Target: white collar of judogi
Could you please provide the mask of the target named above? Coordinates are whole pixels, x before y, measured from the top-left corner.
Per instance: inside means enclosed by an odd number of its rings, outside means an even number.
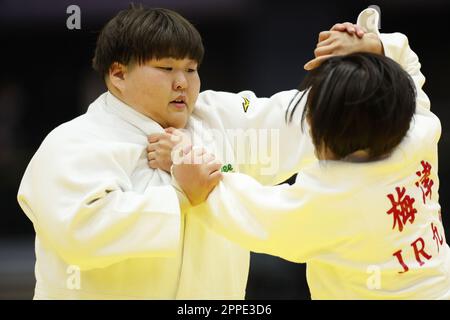
[[[142,131],[146,136],[153,133],[164,132],[164,130],[160,124],[137,111],[117,98],[109,91],[105,93],[105,106],[107,110],[117,115],[124,120]]]

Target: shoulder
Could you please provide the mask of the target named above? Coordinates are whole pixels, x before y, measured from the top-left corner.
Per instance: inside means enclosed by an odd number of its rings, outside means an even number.
[[[61,124],[52,130],[45,138],[42,143],[42,145],[64,144],[77,142],[81,142],[85,140],[89,140],[93,138],[92,132],[93,134],[95,131],[93,124],[91,120],[86,113],[67,122]]]
[[[213,109],[223,109],[228,112],[232,111],[235,112],[236,108],[244,108],[245,113],[249,104],[253,104],[270,106],[277,105],[288,105],[301,97],[299,90],[294,89],[276,93],[269,97],[259,97],[252,91],[246,90],[235,93],[220,91],[207,90],[200,93],[195,107],[205,111]]]
[[[240,93],[236,93],[221,91],[208,90],[200,92],[199,96],[197,100],[197,105],[215,105],[219,103],[223,103],[241,101],[243,100],[243,96],[241,92]],[[249,91],[243,91],[246,92],[251,92]]]
[[[236,93],[221,91],[208,90],[200,92],[197,102],[202,103],[212,103],[223,100],[243,100],[244,98],[251,99],[267,99],[267,97],[258,97],[253,91],[249,90],[244,90]],[[288,90],[279,92],[274,94],[270,97],[271,99],[275,98],[282,99],[282,98],[291,99],[295,96],[298,95],[299,91],[295,89],[291,89],[293,90]]]
[[[413,140],[414,143],[423,142],[427,146],[437,145],[441,135],[442,130],[441,123],[439,119],[434,113],[427,109],[419,107],[418,106],[410,126],[410,129],[407,135],[407,139]]]
[[[125,152],[126,141],[127,137],[126,132],[122,132],[121,128],[116,123],[115,127],[104,121],[98,115],[94,117],[91,113],[86,113],[60,125],[53,129],[43,140],[36,153],[47,158],[47,156],[56,157],[60,159],[64,158],[69,154],[78,154],[77,157],[85,157],[90,158],[98,155],[104,152],[110,152],[115,149],[119,148]],[[133,147],[135,144],[130,143]]]

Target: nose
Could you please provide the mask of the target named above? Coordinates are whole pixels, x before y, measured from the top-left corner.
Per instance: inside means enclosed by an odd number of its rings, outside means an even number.
[[[185,72],[179,71],[181,72],[177,72],[176,76],[173,83],[174,90],[183,90],[187,88],[188,84],[186,77],[184,73]]]

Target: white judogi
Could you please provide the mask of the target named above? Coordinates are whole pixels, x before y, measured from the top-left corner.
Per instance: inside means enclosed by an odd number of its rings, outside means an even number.
[[[429,100],[421,88],[425,80],[420,71],[420,65],[416,56],[409,47],[406,37],[400,34],[394,34],[389,36],[383,35],[386,53],[393,57],[413,76],[418,92],[416,112],[409,131],[403,141],[387,159],[366,163],[352,163],[341,161],[326,161],[316,162],[302,169],[294,186],[283,185],[274,187],[263,186],[251,178],[238,173],[226,174],[223,180],[210,195],[207,202],[191,212],[202,218],[210,227],[235,242],[252,251],[277,255],[293,262],[307,262],[307,279],[313,299],[450,299],[450,249],[446,242],[440,215],[438,192],[439,188],[437,146],[441,131],[440,121],[429,109]],[[387,46],[396,42],[399,46]]]
[[[180,211],[176,194],[170,183],[170,175],[163,171],[148,169],[146,149],[148,134],[164,131],[158,124],[135,111],[109,93],[105,93],[96,100],[85,114],[56,128],[47,136],[27,167],[18,194],[18,200],[22,208],[33,223],[36,231],[36,299],[125,299],[129,298],[174,299],[244,299],[249,266],[249,252],[204,227],[195,216],[186,216]],[[234,156],[230,139],[234,135],[226,130],[233,124],[222,119],[234,113],[235,127],[246,129],[245,122],[261,128],[285,127],[282,134],[299,136],[303,134],[299,126],[286,126],[283,121],[286,108],[298,91],[292,90],[267,98],[257,99],[249,91],[239,95],[210,91],[202,93],[187,127],[193,132],[193,141],[213,151],[222,162]],[[301,162],[298,158],[308,159],[303,153],[312,154],[302,144],[293,143],[285,152],[297,154],[290,164],[263,178],[279,182],[298,170]],[[223,136],[224,143],[218,147],[217,140],[208,140],[212,127]],[[248,113],[243,111],[243,95],[251,98]],[[230,162],[237,171],[238,164]]]
[[[249,252],[207,229],[195,215],[187,216],[180,211],[176,194],[170,183],[170,177],[165,171],[148,169],[146,156],[147,135],[163,131],[160,126],[119,101],[107,92],[94,101],[85,114],[54,129],[45,139],[27,167],[18,192],[18,203],[33,223],[36,233],[36,299],[141,299],[244,299],[249,263]],[[210,91],[202,92],[187,127],[193,134],[194,142],[204,146],[225,164],[230,164],[234,170],[250,175],[264,183],[274,184],[279,183],[315,160],[311,141],[307,130],[301,131],[298,116],[292,125],[285,125],[285,111],[301,98],[297,89],[279,93],[269,98],[257,98],[252,92],[246,91],[238,94]],[[257,139],[272,146],[281,142],[275,149],[267,148],[270,161],[278,157],[280,164],[273,166],[257,158],[255,163],[241,162],[232,142],[236,137],[236,131],[227,131],[231,128],[246,129],[262,129],[262,135],[269,129],[280,129],[272,139]],[[250,139],[244,145],[245,156],[251,158],[261,150]],[[384,43],[388,55],[389,48],[398,46],[397,39],[387,37]]]

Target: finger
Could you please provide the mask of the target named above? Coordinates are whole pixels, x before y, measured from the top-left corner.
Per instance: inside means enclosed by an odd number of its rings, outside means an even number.
[[[193,165],[197,164],[201,164],[201,158],[199,161],[199,156],[195,154],[194,148],[193,150],[192,147],[182,158],[182,163],[187,164]]]
[[[304,65],[304,69],[308,71],[318,67],[319,66],[326,60],[335,55],[324,55],[311,60]]]
[[[206,153],[207,153],[206,149],[203,147],[194,146],[192,149],[195,156],[201,156],[205,154]]]
[[[149,161],[148,162],[148,166],[152,169],[158,169],[158,164],[156,160],[151,160]]]
[[[151,152],[156,150],[158,147],[157,143],[152,143],[148,144],[147,148],[147,152]]]
[[[171,141],[178,142],[180,141],[183,135],[181,131],[175,128],[170,127],[165,129],[165,133],[167,134],[167,138]]]
[[[208,180],[210,184],[210,186],[216,186],[223,178],[223,174],[219,171],[215,171],[217,172],[213,172],[209,177]]]
[[[332,32],[330,31],[323,31],[319,33],[318,39],[318,43],[327,39],[331,36]]]
[[[193,146],[192,145],[188,145],[184,147],[183,148],[183,153],[186,155],[192,151]]]
[[[160,134],[160,136],[159,140],[162,141],[170,141],[174,136],[173,134],[164,132],[165,133]]]
[[[168,142],[164,140],[160,140],[157,142],[148,144],[147,149],[148,152],[154,151],[171,150],[173,149],[172,145]]]
[[[174,144],[178,144],[181,140],[181,136],[176,134],[170,134],[170,141],[176,143]]]
[[[214,172],[215,171],[220,171],[221,167],[222,169],[222,164],[218,162],[211,162],[207,164],[207,167],[208,171],[210,174]]]
[[[331,31],[344,31],[346,30],[346,26],[342,23],[338,23],[334,25],[333,26],[330,30]]]
[[[183,146],[192,144],[191,137],[188,131],[183,129],[181,130],[177,129],[174,131],[173,132],[171,137],[172,141],[176,142],[176,145],[180,145],[180,147],[184,147]]]
[[[327,38],[327,39],[320,42],[315,46],[317,47],[315,48],[320,47],[324,46],[329,45],[335,41],[337,39],[334,37],[331,37]]]
[[[356,32],[356,29],[353,23],[347,22],[343,22],[345,23],[339,23],[334,25],[330,30],[331,31],[337,31],[346,32],[350,34],[352,34]]]
[[[204,155],[203,153],[202,159],[203,157],[203,162],[205,163],[209,163],[215,160],[215,156],[214,154],[206,153]]]
[[[345,30],[343,30],[350,34],[354,34],[356,31],[356,29],[353,23],[348,22],[344,22],[343,25],[345,26]]]
[[[363,28],[357,25],[355,25],[356,31],[356,35],[360,38],[362,38],[364,36],[365,32]]]
[[[188,131],[184,129],[180,129],[172,128],[172,129],[169,133],[173,135],[180,136],[181,136],[184,134],[184,130],[186,132]]]
[[[203,156],[207,153],[205,148],[196,146],[198,147],[196,147],[193,148],[193,158],[194,156],[193,163],[196,164],[202,164],[204,163]]]
[[[169,128],[165,128],[164,130],[167,134],[168,133],[172,134],[176,129],[172,127],[167,127]]]
[[[321,56],[328,55],[329,55],[335,52],[337,46],[333,44],[330,45],[317,48],[314,50],[314,54],[316,58]]]
[[[164,134],[158,133],[153,133],[155,134],[150,134],[148,137],[148,142],[153,143],[158,141],[163,135]]]
[[[350,34],[355,34],[360,38],[362,38],[367,31],[366,29],[355,24],[348,22],[344,22],[346,23],[339,23],[334,25],[330,30],[331,31],[337,31],[346,32]]]
[[[192,152],[189,152],[186,154],[182,157],[181,157],[179,161],[177,161],[177,164],[193,164],[193,156]]]
[[[156,152],[154,151],[150,151],[152,152],[148,152],[147,155],[147,159],[149,160],[156,159]]]

